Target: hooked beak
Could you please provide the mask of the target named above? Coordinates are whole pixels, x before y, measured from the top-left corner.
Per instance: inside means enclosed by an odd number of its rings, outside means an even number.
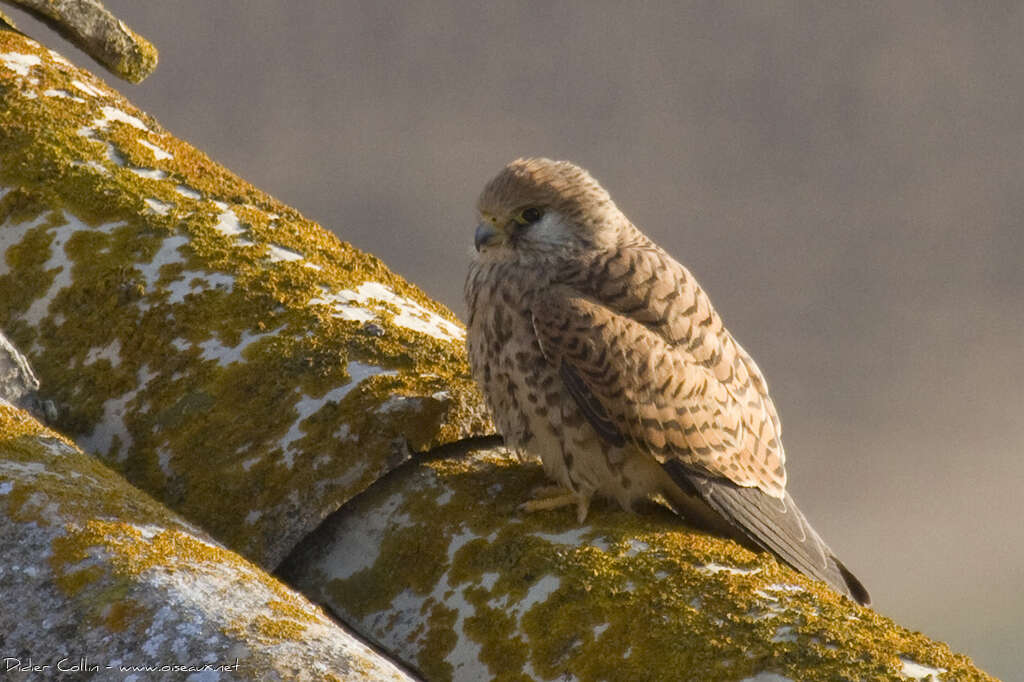
[[[492,222],[485,220],[478,225],[476,229],[474,242],[476,251],[479,252],[484,248],[498,241],[501,236],[501,232]]]

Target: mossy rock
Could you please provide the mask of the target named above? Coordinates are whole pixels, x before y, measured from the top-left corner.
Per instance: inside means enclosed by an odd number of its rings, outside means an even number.
[[[42,398],[54,401],[61,415],[55,426],[131,480],[241,553],[266,566],[273,566],[321,519],[413,453],[490,429],[464,357],[463,328],[451,312],[365,254],[258,190],[175,137],[100,80],[15,31],[0,31],[0,328],[28,355],[42,383]]]
[[[286,579],[430,680],[647,680],[680,681],[797,680],[811,682],[922,679],[925,673],[956,681],[992,679],[945,645],[908,630],[762,554],[687,527],[666,508],[653,505],[642,516],[594,505],[585,525],[577,523],[575,509],[525,514],[516,509],[546,479],[539,465],[522,463],[503,450],[483,450],[461,457],[409,463],[345,506],[300,546],[281,569]]]
[[[208,680],[225,673],[232,679],[269,680],[369,679],[408,682],[412,678],[327,617],[322,610],[250,562],[223,547],[58,434],[43,427],[26,413],[0,400],[0,545],[0,588],[4,601],[0,614],[4,679],[68,679],[125,680],[133,666],[149,666],[148,679],[183,679],[193,672]]]

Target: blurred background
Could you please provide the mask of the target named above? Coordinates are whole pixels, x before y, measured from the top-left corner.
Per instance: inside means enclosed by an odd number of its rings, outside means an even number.
[[[815,526],[869,588],[879,611],[969,654],[983,668],[1008,680],[1018,674],[1024,615],[1024,186],[1024,5],[940,3],[668,3],[629,8],[618,2],[428,3],[107,0],[108,7],[161,50],[158,71],[139,87],[106,79],[180,137],[360,248],[374,253],[464,317],[461,286],[471,250],[476,194],[507,160],[526,154],[570,159],[591,170],[630,218],[696,274],[728,325],[766,374],[783,421],[791,491]],[[49,31],[12,10],[19,27],[103,77],[102,70]]]

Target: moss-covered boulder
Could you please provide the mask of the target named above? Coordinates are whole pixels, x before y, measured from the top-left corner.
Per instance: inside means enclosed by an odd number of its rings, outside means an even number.
[[[411,680],[404,672],[329,619],[318,607],[185,521],[66,440],[5,401],[0,401],[0,618],[0,678],[29,680],[65,679],[124,680],[134,671],[138,679],[182,679],[197,673],[196,679],[309,680],[338,679]]]
[[[524,464],[502,450],[481,450],[467,455],[409,463],[345,506],[302,544],[281,569],[286,579],[431,680],[651,680],[676,681],[759,680],[820,682],[913,679],[992,680],[964,657],[918,633],[911,632],[775,561],[770,555],[753,553],[733,543],[688,528],[666,508],[653,507],[642,517],[595,505],[584,525],[577,523],[574,509],[523,515],[516,507],[546,480],[538,464]]]
[[[0,326],[29,357],[41,381],[43,397],[53,401],[60,415],[54,425],[136,484],[263,566],[274,566],[306,531],[413,452],[486,430],[487,422],[463,355],[463,328],[449,311],[394,274],[375,257],[362,253],[222,168],[193,147],[177,139],[99,79],[17,32],[0,29]]]

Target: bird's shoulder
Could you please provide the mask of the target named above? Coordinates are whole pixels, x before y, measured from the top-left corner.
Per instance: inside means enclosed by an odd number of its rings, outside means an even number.
[[[665,341],[673,352],[705,370],[747,410],[768,416],[776,436],[781,435],[781,425],[765,379],[758,366],[727,329],[707,294],[689,270],[655,243],[640,235],[614,248],[593,254],[580,262],[553,286],[546,288],[541,305],[550,305],[553,299],[580,296],[607,310],[607,314],[624,317],[640,324]]]

